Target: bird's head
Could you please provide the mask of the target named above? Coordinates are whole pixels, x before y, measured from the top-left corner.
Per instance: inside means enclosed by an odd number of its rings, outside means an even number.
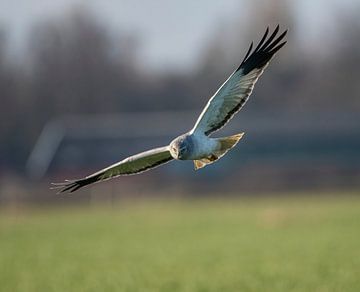
[[[186,136],[179,136],[170,143],[170,152],[173,158],[175,159],[182,160],[186,159],[190,149],[189,150],[189,145],[188,140]]]

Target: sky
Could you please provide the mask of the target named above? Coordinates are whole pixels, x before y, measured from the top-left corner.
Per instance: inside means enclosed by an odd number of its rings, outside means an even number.
[[[88,7],[96,13],[102,21],[109,25],[110,30],[138,34],[142,40],[140,54],[146,65],[155,70],[164,70],[175,65],[180,68],[191,67],[208,40],[221,22],[239,17],[246,12],[246,4],[250,1],[228,0],[221,1],[211,0],[194,0],[171,1],[165,0],[143,1],[119,0],[60,0],[54,1],[32,0],[18,0],[14,1],[0,0],[0,26],[5,28],[10,37],[11,46],[15,52],[21,48],[27,33],[33,24],[40,20],[55,17],[59,17],[67,12],[72,8],[81,5]],[[303,28],[304,36],[313,43],[319,36],[332,29],[336,24],[333,20],[333,13],[338,9],[346,9],[350,10],[358,4],[356,0],[303,0],[294,2],[295,15]]]

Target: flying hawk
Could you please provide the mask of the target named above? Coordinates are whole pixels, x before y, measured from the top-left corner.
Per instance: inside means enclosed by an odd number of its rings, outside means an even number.
[[[282,41],[286,34],[287,30],[278,36],[279,28],[279,24],[268,38],[269,28],[267,28],[262,38],[254,50],[252,42],[243,60],[239,66],[230,76],[209,100],[194,126],[190,131],[176,138],[167,146],[154,149],[129,157],[104,169],[83,178],[75,180],[67,180],[62,183],[54,183],[52,188],[60,188],[60,193],[65,192],[73,192],[87,185],[124,175],[134,175],[151,169],[166,163],[172,160],[193,160],[195,169],[201,168],[219,159],[238,143],[244,133],[222,138],[211,138],[210,135],[224,126],[242,107],[248,99],[256,82],[265,69],[276,52],[285,45],[286,41]]]

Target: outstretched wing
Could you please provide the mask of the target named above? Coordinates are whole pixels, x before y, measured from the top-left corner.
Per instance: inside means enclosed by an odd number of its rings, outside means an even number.
[[[171,161],[173,159],[170,153],[168,146],[154,149],[131,156],[121,161],[95,173],[88,176],[84,178],[76,180],[68,180],[62,183],[53,183],[53,189],[61,188],[60,189],[59,193],[68,192],[73,192],[87,185],[110,179],[119,176],[128,175],[132,175],[149,170],[167,162]]]
[[[201,132],[208,135],[220,129],[238,112],[248,99],[256,82],[265,69],[276,52],[285,45],[286,41],[281,42],[287,32],[286,30],[276,38],[279,30],[279,24],[268,39],[269,28],[267,28],[265,33],[255,50],[252,51],[253,43],[251,43],[250,47],[241,64],[210,99],[197,121],[192,131],[195,132]]]

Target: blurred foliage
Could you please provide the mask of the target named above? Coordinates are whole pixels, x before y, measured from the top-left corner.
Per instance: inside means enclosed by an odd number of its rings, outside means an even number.
[[[34,25],[29,34],[25,61],[20,64],[11,59],[7,53],[7,44],[6,31],[0,32],[0,94],[1,98],[0,131],[0,168],[23,171],[25,161],[45,123],[51,119],[65,114],[76,113],[109,113],[129,111],[174,110],[201,108],[210,96],[240,62],[248,44],[249,38],[260,37],[267,24],[281,23],[283,27],[289,27],[288,45],[281,53],[281,61],[277,60],[270,67],[267,76],[256,90],[257,97],[252,102],[252,111],[267,108],[279,110],[327,110],[360,111],[359,95],[360,84],[357,80],[360,66],[360,44],[358,40],[360,36],[360,22],[353,17],[339,15],[338,26],[334,42],[339,43],[330,54],[317,58],[322,52],[322,47],[317,48],[318,52],[304,52],[298,49],[299,41],[288,1],[276,1],[277,4],[260,7],[261,3],[255,1],[249,14],[242,20],[228,20],[234,29],[225,31],[221,25],[208,44],[199,60],[198,70],[191,72],[179,72],[175,71],[158,74],[153,74],[143,67],[136,52],[139,45],[136,36],[110,34],[106,26],[89,10],[77,9],[60,19],[41,21]]]
[[[275,198],[271,197],[236,200],[200,200],[182,201],[176,200],[121,202],[121,206],[37,210],[3,210],[0,215],[0,291],[199,291],[360,291],[360,281],[358,274],[360,267],[360,235],[358,231],[360,227],[359,198],[340,193],[335,196],[293,196]]]

